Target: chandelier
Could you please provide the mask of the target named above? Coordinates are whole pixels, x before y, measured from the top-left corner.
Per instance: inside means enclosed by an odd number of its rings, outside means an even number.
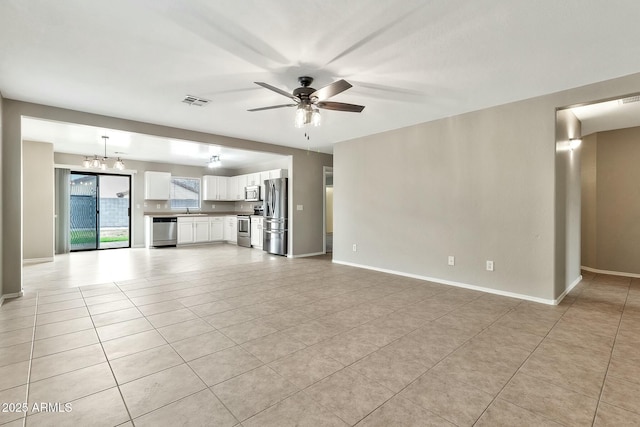
[[[108,159],[107,154],[107,140],[110,138],[107,136],[102,136],[104,143],[104,155],[101,160],[96,154],[92,159],[86,156],[81,165],[85,168],[105,170],[108,169],[107,162]],[[121,158],[117,156],[117,160],[113,163],[113,169],[120,170],[125,170],[125,165]]]

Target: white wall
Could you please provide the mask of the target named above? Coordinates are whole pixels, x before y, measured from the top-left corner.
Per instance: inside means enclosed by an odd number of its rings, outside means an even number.
[[[33,260],[53,260],[54,254],[54,179],[53,156],[53,144],[30,141],[23,141],[23,163],[22,174],[24,195],[23,200],[23,257],[24,261]]]

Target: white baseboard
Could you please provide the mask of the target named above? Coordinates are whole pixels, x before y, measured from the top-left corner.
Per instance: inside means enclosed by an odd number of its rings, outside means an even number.
[[[580,276],[578,276],[560,296],[554,300],[554,305],[558,305],[570,291],[582,281],[583,277],[581,274]]]
[[[289,258],[299,258],[310,257],[314,256],[325,255],[325,252],[319,252],[315,253],[311,253],[294,255],[288,255]]]
[[[52,262],[54,261],[54,257],[47,257],[43,258],[37,258],[23,259],[23,265],[30,264],[41,263],[48,262]]]
[[[23,296],[23,292],[21,291],[22,292],[7,294],[3,294],[5,295],[0,296],[0,306],[2,306],[4,304],[5,300],[10,299],[17,298]]]
[[[628,277],[636,278],[640,278],[640,274],[632,273],[621,272],[605,270],[601,270],[588,267],[584,266],[581,266],[581,269],[590,272],[600,274]]]
[[[488,288],[480,286],[425,276],[409,273],[375,267],[342,261],[338,261],[334,259],[332,262],[343,265],[366,269],[407,277],[428,281],[436,283],[458,287],[468,289],[509,297],[545,304],[550,305],[556,305],[560,302],[559,299],[547,299],[516,293]]]

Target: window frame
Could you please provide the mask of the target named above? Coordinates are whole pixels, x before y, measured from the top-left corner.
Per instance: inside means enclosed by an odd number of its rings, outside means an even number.
[[[171,210],[180,210],[191,209],[200,210],[202,205],[202,179],[199,177],[173,176],[172,174],[170,181],[170,195],[169,204]],[[174,183],[174,180],[192,180],[198,182],[198,194],[196,199],[175,199],[174,196],[175,195],[174,186],[179,185]],[[197,200],[197,206],[174,206],[174,200]]]

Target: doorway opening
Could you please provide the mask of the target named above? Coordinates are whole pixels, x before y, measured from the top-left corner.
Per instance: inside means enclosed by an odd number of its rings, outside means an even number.
[[[71,172],[69,183],[69,210],[70,214],[69,231],[69,242],[71,251],[81,251],[120,248],[131,248],[130,232],[131,226],[131,201],[130,197],[131,189],[131,177],[126,175],[113,175],[84,172]]]
[[[323,241],[324,253],[333,253],[333,168],[324,166],[323,169],[324,176],[323,181],[324,196],[323,197]]]

